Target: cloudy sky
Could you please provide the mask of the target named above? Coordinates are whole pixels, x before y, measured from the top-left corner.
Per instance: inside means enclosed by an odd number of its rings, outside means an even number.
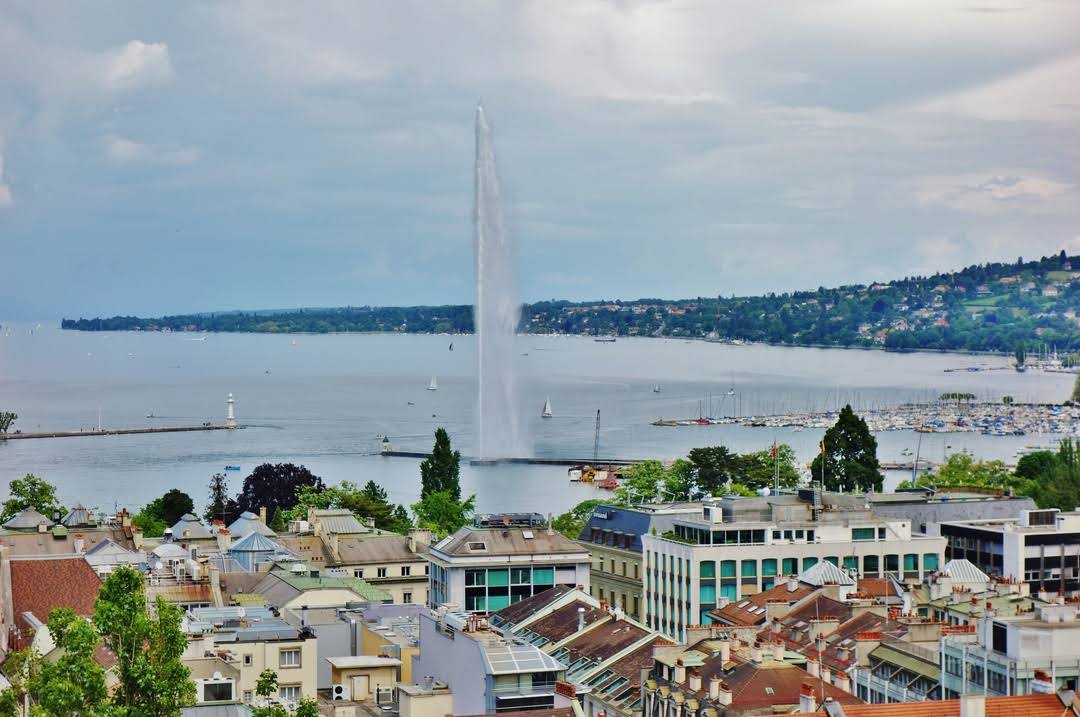
[[[471,199],[472,120],[476,100],[482,97],[494,128],[520,256],[522,298],[627,298],[741,294],[867,281],[1080,248],[1080,7],[1074,0],[877,0],[873,2],[554,1],[125,3],[0,1],[0,318],[43,318],[237,308],[467,302],[472,298]]]

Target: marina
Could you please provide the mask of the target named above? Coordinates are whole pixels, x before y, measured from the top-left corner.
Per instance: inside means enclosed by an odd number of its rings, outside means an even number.
[[[872,432],[913,431],[924,433],[979,433],[992,436],[1020,436],[1034,434],[1080,435],[1080,406],[1056,404],[1008,404],[1000,402],[938,402],[934,403],[905,403],[894,407],[863,410],[860,414]],[[836,422],[838,411],[821,412],[799,412],[782,414],[672,419],[657,419],[651,425],[673,427],[719,425],[736,425],[752,427],[806,429],[826,429]]]

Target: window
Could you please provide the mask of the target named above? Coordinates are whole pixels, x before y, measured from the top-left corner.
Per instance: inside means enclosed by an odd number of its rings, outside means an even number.
[[[795,539],[798,540],[802,540],[804,537],[804,531],[800,529],[795,531]]]
[[[782,565],[782,573],[785,575],[795,575],[799,572],[797,560],[796,558],[783,558]]]
[[[377,577],[380,578],[385,578],[387,575],[387,568],[383,567],[379,567],[378,569],[377,567]]]
[[[899,556],[895,554],[887,554],[885,557],[885,569],[887,572],[894,573],[899,570]]]
[[[772,531],[772,539],[775,541],[780,540],[782,535],[781,531],[777,530],[773,530],[775,531]]]
[[[805,557],[802,562],[802,569],[805,571],[817,564],[818,561],[816,557]]]
[[[474,552],[479,551],[486,551],[486,544],[483,542],[468,542],[467,546],[469,550]]]
[[[736,577],[736,561],[732,560],[721,561],[721,577],[723,578]]]
[[[858,570],[858,556],[845,556],[843,559],[843,568],[853,570]]]
[[[716,578],[716,566],[715,561],[707,560],[701,562],[699,565],[699,576],[703,578]]]
[[[621,566],[622,572],[622,576],[627,576],[627,565],[626,561],[622,561]]]
[[[886,528],[880,526],[877,530],[877,534],[878,540],[886,540]]]
[[[610,559],[610,573],[615,575],[616,571],[616,564],[614,559]]]
[[[741,564],[741,574],[743,578],[757,577],[757,560],[743,560]]]
[[[209,682],[203,683],[203,696],[202,700],[205,702],[224,702],[233,700],[233,683],[231,682]]]
[[[411,592],[403,592],[402,600],[404,604],[408,604],[412,603],[413,596]]]
[[[364,570],[362,569],[354,569],[354,577],[357,578],[362,579],[364,576]]]
[[[826,556],[824,559],[825,561],[830,563],[835,566],[839,566],[839,556]]]
[[[863,575],[871,577],[877,577],[879,569],[879,557],[876,555],[868,555],[863,557]]]
[[[793,539],[793,532],[790,530],[785,530],[784,533],[784,539],[789,541]]]
[[[933,553],[928,553],[923,555],[923,565],[925,571],[933,571],[938,569],[938,555]]]
[[[806,534],[806,538],[807,542],[815,542],[815,530],[807,530]]]
[[[640,567],[639,564],[635,563],[634,566],[634,576],[635,580],[640,579],[639,572]]]
[[[283,702],[298,702],[301,698],[301,687],[298,685],[279,685],[279,700]]]
[[[874,528],[852,528],[852,541],[865,541],[874,540]]]
[[[528,585],[531,581],[531,569],[526,567],[527,568],[511,568],[510,573],[511,584],[520,585]]]
[[[411,566],[402,566],[401,569],[401,576],[410,576],[411,574]]]
[[[904,554],[903,567],[904,571],[909,572],[918,571],[918,554]]]
[[[465,582],[466,586],[481,586],[486,584],[486,571],[482,569],[467,569],[465,573]]]
[[[253,663],[253,656],[250,654],[243,654],[243,666],[251,666]]]
[[[244,691],[243,696],[243,701],[246,703],[250,703],[253,698],[253,692],[249,690],[248,691]]]
[[[765,577],[774,577],[777,573],[777,559],[772,558],[762,560],[762,575]]]
[[[288,648],[279,650],[279,667],[286,668],[299,667],[301,663],[301,650],[297,648]]]

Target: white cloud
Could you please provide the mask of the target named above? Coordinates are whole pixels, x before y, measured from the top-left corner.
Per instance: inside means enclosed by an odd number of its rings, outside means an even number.
[[[167,45],[163,43],[146,43],[139,40],[133,40],[121,46],[109,49],[102,56],[100,80],[106,88],[113,90],[125,90],[165,83],[170,81],[174,75]]]
[[[951,175],[924,176],[917,179],[914,194],[915,201],[922,206],[936,205],[958,210],[980,214],[988,214],[1002,211],[1057,212],[1067,209],[1072,200],[1069,196],[1075,193],[1076,185],[1060,181],[1027,169],[1006,169],[986,172]]]
[[[972,88],[938,97],[921,104],[917,109],[922,111],[958,114],[993,121],[1011,121],[1080,122],[1080,55],[1072,55]]]
[[[201,153],[198,149],[190,147],[174,147],[141,143],[116,135],[110,135],[105,138],[106,154],[109,160],[116,164],[153,164],[175,166],[189,165],[195,163],[199,158]]]

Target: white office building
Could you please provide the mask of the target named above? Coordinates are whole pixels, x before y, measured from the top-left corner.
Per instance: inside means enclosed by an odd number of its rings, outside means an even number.
[[[699,515],[676,517],[671,533],[643,536],[644,624],[676,640],[685,641],[687,626],[710,623],[709,611],[770,588],[786,576],[794,576],[825,560],[863,577],[921,578],[943,565],[944,538],[913,534],[910,520],[879,517],[867,508],[866,496],[822,494],[807,490],[795,495],[748,498],[728,497],[705,502]]]

